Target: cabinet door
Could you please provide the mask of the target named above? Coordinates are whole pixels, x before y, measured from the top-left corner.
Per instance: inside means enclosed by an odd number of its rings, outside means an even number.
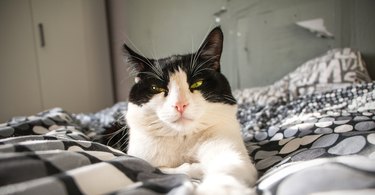
[[[112,103],[112,93],[109,58],[109,54],[105,20],[104,1],[74,0],[32,0],[32,9],[34,24],[35,36],[38,60],[40,71],[43,104],[45,109],[56,107],[60,107],[71,112],[92,112],[110,105]]]
[[[29,115],[38,112],[42,110],[41,92],[37,61],[34,45],[34,41],[32,27],[32,22],[30,6],[30,1],[18,0],[1,0],[0,3],[0,57],[0,124],[13,116],[22,115]]]
[[[41,84],[43,93],[42,94],[43,104],[46,109],[54,107],[61,107],[70,111],[88,111],[90,102],[88,100],[88,90],[89,86],[86,57],[84,51],[85,38],[82,26],[84,25],[82,19],[82,5],[81,1],[67,0],[68,1],[54,0],[32,0],[32,8],[34,21],[35,37],[37,44],[38,61],[40,69]],[[44,33],[44,46],[42,46],[40,33]],[[40,29],[44,32],[39,32]],[[38,28],[42,25],[41,29]]]

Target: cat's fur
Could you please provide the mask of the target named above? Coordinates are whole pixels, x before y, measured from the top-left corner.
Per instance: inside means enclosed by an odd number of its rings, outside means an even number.
[[[257,175],[256,171],[250,160],[241,136],[239,124],[236,117],[236,102],[232,95],[228,81],[220,72],[220,60],[222,49],[223,35],[219,26],[212,30],[196,53],[185,55],[178,55],[162,59],[148,59],[138,54],[124,44],[124,50],[128,60],[133,66],[137,72],[136,81],[130,92],[128,110],[126,118],[130,129],[128,154],[142,158],[167,173],[184,173],[193,178],[202,179],[202,183],[196,188],[196,194],[245,194],[249,186],[255,183]]]

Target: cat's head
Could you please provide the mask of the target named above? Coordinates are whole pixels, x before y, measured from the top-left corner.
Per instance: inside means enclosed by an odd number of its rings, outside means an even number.
[[[220,27],[215,27],[209,34],[196,53],[184,55],[175,55],[167,58],[159,59],[153,59],[147,58],[135,52],[126,45],[124,45],[124,51],[128,61],[133,67],[136,72],[136,82],[131,89],[129,97],[129,107],[127,119],[130,126],[133,124],[146,129],[156,135],[182,135],[201,130],[202,128],[206,128],[217,120],[223,120],[219,117],[227,117],[225,113],[228,107],[232,115],[232,109],[236,103],[231,91],[228,81],[220,71],[220,61],[223,43],[223,34]]]

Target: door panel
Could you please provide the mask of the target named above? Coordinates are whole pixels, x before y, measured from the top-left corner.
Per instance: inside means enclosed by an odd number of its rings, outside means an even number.
[[[85,47],[82,14],[82,1],[70,0],[32,0],[32,6],[34,22],[35,39],[41,42],[37,26],[42,23],[44,32],[45,46],[41,46],[41,44],[37,44],[38,61],[40,68],[40,73],[43,95],[43,104],[46,110],[53,107],[61,107],[72,112],[85,112],[89,111],[89,91],[88,68],[85,53]]]
[[[12,117],[21,115],[23,116],[33,114],[42,110],[41,91],[36,55],[34,45],[34,40],[32,28],[32,23],[30,5],[30,1],[18,0],[1,0],[0,3],[0,44],[0,123],[4,122]]]

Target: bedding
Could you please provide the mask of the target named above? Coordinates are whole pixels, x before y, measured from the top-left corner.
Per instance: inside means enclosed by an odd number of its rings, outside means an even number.
[[[261,175],[255,187],[257,193],[262,195],[277,194],[299,195],[306,194],[375,194],[375,82],[346,83],[344,88],[339,82],[340,88],[335,87],[321,91],[317,88],[311,93],[297,95],[296,88],[289,87],[293,79],[289,77],[274,85],[257,90],[265,93],[253,98],[248,90],[236,91],[236,97],[239,101],[238,118],[241,124],[241,129],[249,154]],[[0,194],[192,194],[195,186],[200,182],[181,174],[172,175],[164,174],[144,161],[125,154],[127,131],[124,118],[127,108],[127,102],[121,102],[96,113],[70,113],[60,108],[51,109],[32,116],[15,117],[0,126]],[[280,86],[286,86],[276,97],[267,92],[280,88]],[[268,101],[255,101],[258,97]]]

